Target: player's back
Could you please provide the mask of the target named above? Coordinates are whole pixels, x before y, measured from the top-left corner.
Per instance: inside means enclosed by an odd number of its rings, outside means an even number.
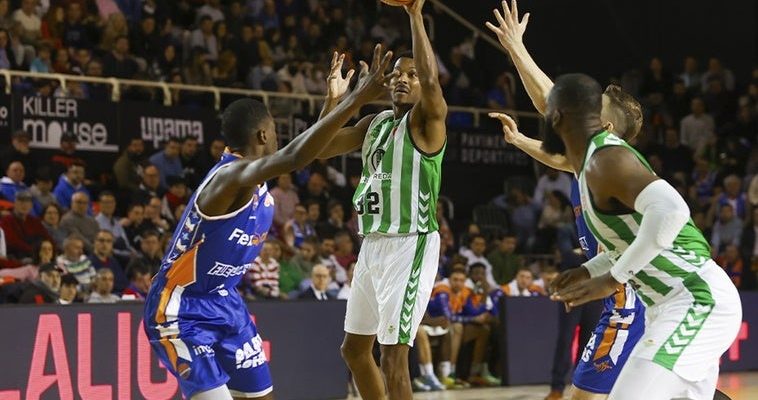
[[[197,199],[209,181],[215,177],[216,173],[236,160],[237,156],[225,152],[218,164],[211,170],[190,199],[186,209],[177,226],[159,272],[154,279],[146,304],[146,312],[155,312],[155,322],[163,323],[175,317],[186,308],[182,302],[182,298],[193,297],[215,298],[222,297],[239,297],[235,288],[257,255],[266,239],[273,218],[274,208],[273,197],[269,194],[265,184],[251,190],[249,202],[240,208],[224,215],[210,216],[203,214],[197,203]]]

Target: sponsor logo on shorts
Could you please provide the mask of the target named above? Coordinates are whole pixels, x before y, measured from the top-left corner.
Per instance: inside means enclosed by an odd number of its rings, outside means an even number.
[[[193,353],[197,356],[203,355],[207,355],[210,356],[215,354],[215,352],[211,346],[205,345],[196,345],[192,347],[193,351]]]
[[[259,335],[255,335],[249,342],[245,342],[242,347],[237,349],[235,354],[236,362],[236,368],[239,369],[256,368],[266,363],[267,359],[262,347],[263,342]]]
[[[260,235],[256,234],[251,235],[247,234],[241,229],[235,228],[228,238],[228,241],[236,242],[236,244],[244,246],[257,246],[265,241],[267,237],[268,233],[264,233]]]
[[[613,368],[609,360],[608,360],[600,362],[596,362],[593,364],[596,371],[600,373],[604,372]]]
[[[208,271],[207,275],[225,277],[231,277],[244,274],[251,266],[253,264],[249,263],[238,266],[231,265],[218,262],[215,262],[215,265]]]

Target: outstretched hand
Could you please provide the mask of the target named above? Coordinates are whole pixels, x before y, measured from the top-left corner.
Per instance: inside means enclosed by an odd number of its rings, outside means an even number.
[[[503,113],[493,113],[488,114],[489,117],[499,120],[501,122],[505,141],[510,144],[514,144],[519,139],[524,136],[523,134],[518,131],[518,127],[516,123],[512,118],[507,115]]]
[[[361,62],[361,71],[359,81],[356,86],[353,93],[363,102],[368,102],[375,99],[385,92],[390,82],[398,73],[397,70],[385,75],[384,71],[386,70],[390,63],[393,55],[392,51],[384,52],[383,48],[381,44],[376,44],[372,62],[370,68],[365,62]]]
[[[413,15],[421,15],[421,12],[425,3],[425,0],[415,0],[414,2],[409,5],[403,6],[407,13],[412,16]]]
[[[526,13],[521,21],[519,21],[517,0],[512,0],[512,7],[509,7],[507,0],[502,0],[503,16],[498,9],[494,9],[493,12],[498,25],[492,24],[490,21],[485,24],[492,32],[496,34],[501,45],[509,52],[523,43],[523,35],[529,20],[530,13]]]
[[[349,88],[350,81],[355,72],[354,69],[349,69],[344,77],[342,73],[342,69],[345,57],[345,53],[339,54],[338,52],[334,52],[331,62],[329,74],[327,78],[327,95],[329,98],[339,100],[346,94]]]

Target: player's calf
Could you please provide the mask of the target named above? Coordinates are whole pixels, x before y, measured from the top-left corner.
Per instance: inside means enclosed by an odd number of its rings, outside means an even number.
[[[381,345],[381,355],[380,366],[387,385],[388,397],[393,400],[397,399],[399,400],[412,399],[412,391],[410,383],[410,378],[408,366],[408,356],[409,346],[401,344],[394,345]]]
[[[593,393],[576,387],[572,385],[569,390],[569,398],[572,400],[604,400],[608,398],[608,394]]]

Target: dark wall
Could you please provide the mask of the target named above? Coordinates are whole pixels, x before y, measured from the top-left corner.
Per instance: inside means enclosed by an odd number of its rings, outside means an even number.
[[[716,2],[703,0],[694,0],[685,2],[652,0],[628,1],[584,0],[579,2],[522,0],[519,4],[520,13],[530,12],[531,16],[525,37],[525,43],[539,64],[551,75],[568,72],[587,72],[604,81],[633,66],[646,66],[652,56],[661,56],[665,65],[679,73],[684,56],[693,55],[701,59],[701,66],[705,66],[708,57],[717,56],[736,73],[738,79],[745,77],[756,63],[756,22],[758,18],[755,1]],[[484,26],[485,21],[494,21],[491,10],[500,6],[500,1],[490,0],[472,2],[442,1],[476,25],[489,32]],[[504,56],[480,40],[479,55],[492,69],[506,66]],[[454,37],[445,39],[460,42],[460,31],[448,28],[452,25],[445,16],[437,24],[446,28],[438,30],[439,34],[450,33]]]

